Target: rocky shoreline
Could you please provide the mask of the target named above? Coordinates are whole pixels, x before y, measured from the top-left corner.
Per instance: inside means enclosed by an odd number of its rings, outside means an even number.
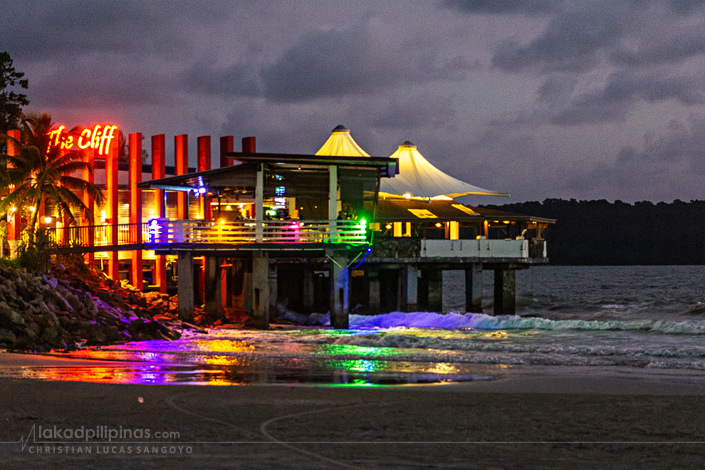
[[[177,318],[176,297],[154,292],[144,294],[110,279],[100,277],[93,273],[72,273],[62,266],[57,266],[48,273],[33,273],[23,269],[0,268],[0,347],[13,351],[26,351],[47,352],[53,350],[71,350],[86,345],[104,345],[138,340],[161,339],[176,339],[181,335],[160,322]]]

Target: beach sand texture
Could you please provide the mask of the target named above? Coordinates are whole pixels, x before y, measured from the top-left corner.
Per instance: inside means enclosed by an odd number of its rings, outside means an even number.
[[[68,469],[169,468],[198,469],[230,468],[267,469],[291,468],[314,469],[354,468],[529,469],[634,469],[701,468],[705,460],[705,388],[698,374],[680,376],[676,373],[622,374],[590,372],[588,376],[567,368],[545,369],[496,381],[445,385],[386,387],[267,386],[154,386],[0,379],[1,467],[5,469],[46,468]],[[179,432],[178,438],[122,441],[87,443],[76,440],[58,446],[35,443],[39,425],[44,429],[121,429]],[[0,354],[0,367],[66,363],[37,357]],[[33,428],[36,435],[22,446],[19,441],[28,438]],[[91,448],[91,453],[77,453],[78,448]]]

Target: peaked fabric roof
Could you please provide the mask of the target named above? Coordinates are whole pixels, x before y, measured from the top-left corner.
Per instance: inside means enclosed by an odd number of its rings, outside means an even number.
[[[428,198],[442,196],[453,198],[465,195],[478,195],[509,196],[509,194],[484,189],[464,182],[442,172],[425,159],[412,142],[405,141],[390,158],[399,158],[399,174],[394,178],[382,180],[380,191],[389,194]]]
[[[345,156],[356,157],[361,156],[370,157],[355,141],[350,134],[350,130],[341,125],[339,125],[332,130],[332,134],[320,149],[316,153],[316,155],[335,156]]]

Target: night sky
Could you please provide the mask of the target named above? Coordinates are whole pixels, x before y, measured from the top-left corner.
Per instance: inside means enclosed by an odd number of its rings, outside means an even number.
[[[347,126],[358,143],[372,156],[390,156],[405,139],[415,143],[421,153],[441,170],[477,186],[513,194],[510,199],[471,197],[463,202],[498,203],[557,198],[670,201],[705,198],[705,0],[504,0],[240,1],[66,0],[56,1],[4,0],[0,9],[0,50],[10,52],[17,70],[26,73],[31,110],[52,112],[56,121],[69,126],[114,122],[126,133],[143,132],[147,149],[150,135],[164,132],[171,147],[174,134],[189,133],[191,161],[195,162],[196,136],[212,134],[214,156],[219,135],[240,137],[256,135],[259,152],[315,153],[338,123]]]

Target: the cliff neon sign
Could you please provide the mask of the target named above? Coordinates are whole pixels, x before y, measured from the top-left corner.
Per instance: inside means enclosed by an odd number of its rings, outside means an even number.
[[[77,135],[65,131],[65,126],[61,126],[48,134],[50,138],[50,144],[58,146],[62,149],[68,150],[72,149],[75,144],[81,151],[90,148],[96,150],[98,155],[104,155],[108,153],[110,148],[110,144],[117,130],[117,126],[113,125],[97,125],[92,129],[86,128]]]

